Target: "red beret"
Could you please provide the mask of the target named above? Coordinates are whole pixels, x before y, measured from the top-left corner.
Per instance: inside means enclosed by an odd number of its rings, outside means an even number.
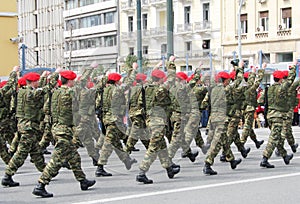
[[[87,88],[89,89],[94,87],[94,83],[90,81],[88,81],[87,84]]]
[[[245,72],[247,73],[244,73],[244,78],[247,78],[248,80],[249,76],[249,72]]]
[[[185,80],[187,81],[188,82],[194,78],[194,74],[193,74]]]
[[[234,80],[236,75],[236,72],[235,71],[231,71],[233,72],[229,72],[231,73],[229,74],[231,79]]]
[[[138,80],[145,81],[147,77],[148,76],[142,73],[138,73],[136,76],[136,80]]]
[[[74,80],[76,77],[77,76],[76,73],[72,72],[74,71],[68,70],[63,70],[65,71],[61,71],[60,74],[62,77],[68,80]]]
[[[187,80],[188,77],[187,74],[186,74],[183,72],[178,72],[177,74],[176,72],[176,77],[182,80]]]
[[[7,81],[2,81],[0,84],[0,88],[2,88],[6,85]]]
[[[282,79],[284,76],[283,72],[278,70],[274,72],[273,75],[274,78]]]
[[[217,76],[217,78],[220,78],[227,79],[231,78],[230,74],[227,73],[227,72],[221,71],[223,72],[219,72]]]
[[[282,71],[282,72],[284,76],[284,77],[288,77],[289,73],[289,71],[287,70],[286,70]]]
[[[26,80],[31,81],[38,81],[40,79],[40,75],[39,74],[34,72],[32,72],[25,74],[24,77]]]
[[[19,86],[21,86],[21,87],[26,85],[26,79],[23,77],[19,79],[18,82]]]
[[[57,80],[57,83],[60,88],[62,84],[62,81],[61,80]]]
[[[122,77],[120,74],[116,73],[110,73],[108,76],[108,81],[119,81]]]
[[[167,77],[166,76],[164,72],[160,70],[156,70],[152,71],[152,76],[160,79]]]

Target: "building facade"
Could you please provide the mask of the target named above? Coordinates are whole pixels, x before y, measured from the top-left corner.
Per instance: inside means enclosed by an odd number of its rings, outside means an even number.
[[[22,43],[26,46],[25,53],[25,59],[19,59],[21,60],[25,60],[26,68],[41,67],[51,67],[64,66],[64,58],[63,54],[64,46],[64,40],[63,36],[64,26],[63,14],[64,6],[64,0],[56,0],[52,1],[44,0],[18,0],[19,24],[19,34],[23,39]]]
[[[65,10],[63,14],[65,21],[65,29],[64,33],[65,43],[65,49],[64,56],[67,65],[71,65],[71,69],[80,71],[81,67],[88,66],[91,62],[96,61],[107,71],[117,71],[118,45],[118,16],[117,1],[113,0],[69,0],[65,2]]]
[[[263,52],[261,62],[267,62],[270,67],[281,69],[287,69],[288,65],[300,56],[300,12],[299,14],[300,5],[298,1],[294,0],[244,0],[241,10],[240,21],[241,19],[241,31],[242,57],[250,66],[260,64],[259,50]],[[230,66],[230,62],[233,57],[233,52],[238,50],[237,46],[238,42],[238,28],[237,24],[239,7],[239,1],[235,0],[222,0],[221,36],[221,40],[223,52],[223,67],[227,70]]]
[[[177,67],[177,71],[186,71],[199,66],[200,60],[205,68],[209,68],[210,64],[210,60],[209,53],[213,54],[211,58],[213,63],[216,68],[220,68],[222,56],[221,49],[220,23],[221,9],[219,1],[203,0],[173,0],[174,20],[174,54],[177,58],[176,63]],[[166,58],[167,54],[167,6],[165,0],[141,0],[142,6],[141,14],[142,38],[142,56],[150,61],[149,67],[156,65],[161,60]],[[137,24],[136,1],[132,0],[119,0],[120,16],[120,47],[118,63],[122,66],[124,63],[127,55],[137,55]]]
[[[0,77],[6,78],[8,76],[12,69],[12,67],[19,64],[18,59],[18,43],[20,39],[18,36],[18,27],[17,4],[15,1],[7,0],[2,0],[0,3],[0,34],[1,32],[0,39],[0,55],[2,60],[0,60]]]

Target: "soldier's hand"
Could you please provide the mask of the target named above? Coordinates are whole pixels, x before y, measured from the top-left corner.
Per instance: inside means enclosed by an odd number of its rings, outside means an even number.
[[[135,61],[132,65],[133,70],[137,70],[138,66],[138,65]]]
[[[93,61],[90,65],[91,68],[97,68],[98,67],[98,63],[95,61]]]
[[[265,61],[262,65],[262,68],[265,69],[266,69],[267,65],[267,63]]]
[[[244,61],[242,59],[239,63],[239,67],[242,68],[244,67]]]
[[[154,70],[158,69],[162,66],[163,62],[161,61],[156,65],[155,66],[153,69]]]
[[[176,58],[174,55],[171,55],[169,59],[170,62],[174,62]]]
[[[13,71],[18,72],[20,71],[20,66],[14,66],[13,69]]]
[[[63,69],[61,67],[57,67],[55,71],[56,73],[60,73]]]
[[[296,67],[298,63],[299,64],[297,59],[295,59],[293,63]]]
[[[256,73],[256,67],[254,66],[252,66],[252,72],[255,73]]]

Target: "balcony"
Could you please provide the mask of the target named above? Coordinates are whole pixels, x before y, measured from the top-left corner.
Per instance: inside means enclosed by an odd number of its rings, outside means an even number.
[[[166,0],[149,0],[149,3],[154,6],[157,7],[161,8],[166,7]]]
[[[177,27],[177,34],[188,35],[188,34],[192,34],[193,28],[192,29],[192,24],[178,24]]]
[[[241,33],[241,40],[247,40],[247,33],[243,33],[242,35]],[[237,36],[236,34],[235,39],[238,40],[238,35]]]
[[[136,41],[137,37],[137,35],[136,31],[134,32],[122,32],[121,35],[121,39],[124,41]]]
[[[165,26],[162,27],[150,28],[150,36],[154,38],[159,38],[166,37],[167,35],[167,31]]]
[[[202,49],[204,50],[199,50],[187,51],[183,51],[175,52],[175,56],[178,58],[184,58],[184,59],[188,57],[190,59],[194,59],[207,58],[207,57],[209,54],[211,50],[209,49]]]
[[[277,36],[283,37],[284,36],[290,36],[291,34],[291,30],[289,29],[281,29],[277,31]]]
[[[263,32],[259,32],[255,33],[255,38],[259,39],[268,38],[268,31],[261,31]]]
[[[195,22],[194,25],[194,32],[201,32],[199,33],[203,32],[207,32],[211,30],[211,21],[204,21],[200,22]]]
[[[149,9],[149,5],[150,7],[149,2],[149,0],[141,0],[141,5],[142,11],[150,10]]]
[[[121,4],[121,8],[123,12],[131,13],[135,12],[136,8],[136,4],[135,1],[130,1],[126,0],[128,1],[122,1]]]

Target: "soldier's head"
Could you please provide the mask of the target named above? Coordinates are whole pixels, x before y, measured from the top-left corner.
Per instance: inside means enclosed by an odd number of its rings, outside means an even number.
[[[160,70],[154,70],[151,75],[153,82],[157,82],[162,83],[164,82],[164,79],[166,76],[164,72]]]
[[[20,77],[22,78],[18,79],[18,86],[20,87],[22,87],[26,86],[26,79],[24,77]]]
[[[68,86],[69,87],[73,87],[75,82],[73,81],[75,80],[77,76],[76,73],[72,72],[74,71],[68,70],[63,70],[65,71],[61,71],[60,73],[62,85]]]
[[[278,70],[274,72],[273,75],[274,81],[277,82],[281,83],[284,77],[284,73],[281,71]]]
[[[26,83],[27,85],[32,87],[33,88],[37,88],[39,86],[39,82],[40,76],[39,74],[34,72],[32,72],[25,74],[24,77],[26,81]]]
[[[245,72],[247,73],[244,73],[244,79],[247,83],[249,76],[249,72]]]
[[[120,74],[116,73],[111,73],[108,75],[108,79],[107,83],[109,84],[113,84],[120,85],[121,83],[121,81],[120,81],[122,77]]]
[[[136,76],[136,82],[141,84],[145,82],[147,77],[148,76],[142,73],[138,73]]]
[[[229,73],[231,80],[234,81],[236,76],[236,71],[233,71]]]
[[[228,85],[229,85],[230,81],[230,76],[227,72],[221,71],[223,72],[219,72],[216,77],[217,82],[219,83],[223,83],[223,85],[224,87]]]
[[[177,72],[176,75],[177,81],[181,82],[182,83],[186,83],[186,82],[188,78],[187,74],[186,74],[183,72]]]
[[[282,71],[282,72],[284,76],[283,79],[287,79],[289,74],[289,71],[287,70],[286,70]]]

